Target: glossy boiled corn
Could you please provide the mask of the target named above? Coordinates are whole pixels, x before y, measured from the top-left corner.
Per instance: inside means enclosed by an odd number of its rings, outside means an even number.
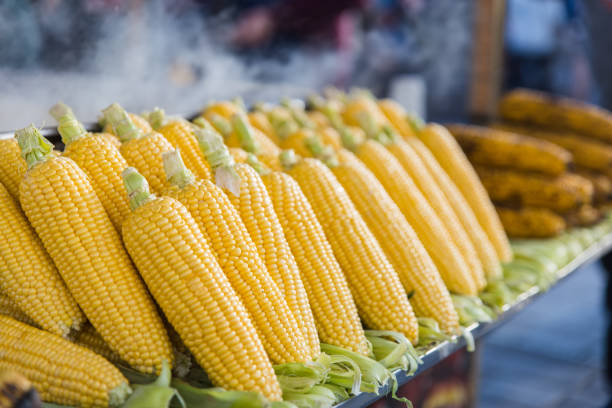
[[[127,198],[124,193],[122,184],[121,173],[128,165],[118,149],[105,137],[99,134],[91,134],[87,132],[68,107],[62,104],[57,104],[51,110],[58,123],[58,130],[65,145],[64,156],[73,160],[88,176],[92,186],[115,228],[120,231],[122,221],[128,216],[130,211]]]
[[[487,285],[482,263],[470,238],[443,192],[428,169],[410,144],[401,140],[387,144],[387,148],[398,161],[417,186],[448,232],[451,239],[463,257],[479,290],[483,289]]]
[[[194,174],[198,179],[211,179],[212,175],[210,167],[199,148],[194,132],[194,125],[184,120],[171,120],[156,130],[164,136],[175,148],[180,150],[181,154],[187,166]]]
[[[21,155],[21,151],[15,138],[11,136],[11,138],[0,139],[0,181],[7,189],[14,199],[19,200],[19,185],[27,169],[27,166],[25,161]]]
[[[360,315],[366,326],[378,330],[393,330],[401,333],[414,342],[418,336],[418,324],[400,280],[374,236],[348,196],[331,171],[321,162],[315,159],[304,159],[292,167],[288,172],[298,183],[308,199],[345,274]]]
[[[393,155],[381,144],[372,140],[368,140],[360,146],[356,152],[357,156],[368,167],[381,183],[400,209],[429,253],[449,290],[458,294],[471,295],[477,294],[478,290],[471,273],[463,257],[453,242],[450,234],[444,225],[412,179]]]
[[[517,209],[497,207],[497,211],[508,235],[514,238],[548,238],[556,236],[562,233],[566,229],[566,224],[563,218],[559,215],[548,209],[542,208],[526,207]]]
[[[428,148],[461,192],[469,204],[480,224],[487,234],[497,253],[499,258],[503,263],[512,260],[512,251],[506,234],[493,205],[477,175],[467,158],[456,141],[446,128],[437,124],[428,124],[419,132],[418,137]]]
[[[397,131],[403,138],[408,138],[416,135],[408,119],[407,114],[403,107],[396,102],[390,99],[382,99],[377,102],[378,107]]]
[[[551,175],[558,175],[568,170],[572,164],[572,156],[570,152],[548,141],[536,139],[526,136],[491,128],[470,125],[454,124],[447,128],[456,139],[471,162],[475,164],[525,171],[531,171]]]
[[[170,186],[165,177],[161,156],[164,152],[172,150],[173,146],[164,136],[157,132],[143,133],[131,120],[125,111],[117,104],[113,104],[104,110],[105,119],[113,126],[115,132],[122,142],[120,149],[121,154],[129,165],[136,168],[147,178],[153,192],[158,193],[162,191]]]
[[[568,173],[555,177],[491,168],[480,166],[476,166],[477,173],[492,200],[497,203],[515,206],[525,206],[545,208],[561,213],[570,211],[577,208],[581,205],[592,203],[593,187],[589,180],[576,175]]]
[[[34,126],[16,132],[29,169],[20,185],[20,198],[21,206],[51,257],[68,288],[87,317],[109,345],[127,362],[136,369],[147,373],[161,369],[162,360],[172,361],[172,354],[168,338],[155,306],[124,248],[120,237],[109,219],[86,174],[71,159],[64,157],[49,157],[50,147]]]
[[[85,407],[116,407],[122,404],[131,392],[128,382],[118,369],[102,357],[87,349],[72,343],[60,337],[32,327],[6,316],[0,316],[0,350],[0,371],[7,370],[19,372],[28,378],[34,385],[44,401],[65,405]]]
[[[0,183],[0,263],[0,287],[5,295],[9,297],[19,309],[35,321],[37,325],[50,332],[62,336],[68,336],[72,330],[78,330],[81,324],[85,321],[85,317],[60,276],[53,262],[45,250],[40,240],[26,218],[21,209],[18,202],[14,200],[5,188]]]
[[[280,387],[260,339],[246,309],[218,263],[206,239],[187,209],[178,201],[170,197],[156,198],[148,193],[148,188],[143,178],[131,169],[123,173],[127,188],[132,200],[134,212],[124,223],[123,236],[126,247],[153,295],[176,331],[215,385],[232,390],[256,391],[273,400],[279,400],[281,396]]]
[[[269,172],[261,176],[268,192],[288,243],[299,267],[300,275],[309,299],[319,336],[323,342],[342,347],[364,355],[369,355],[369,346],[362,327],[353,298],[339,264],[334,256],[332,248],[326,238],[322,227],[318,221],[310,204],[295,180],[285,173],[277,172]]]
[[[332,171],[345,190],[381,246],[399,277],[407,293],[412,293],[410,300],[416,316],[434,318],[445,332],[456,332],[460,324],[449,293],[435,265],[413,229],[382,185],[363,163],[349,151],[343,149],[337,152],[340,165],[332,166]]]
[[[256,179],[249,166],[240,164],[236,166],[240,179],[240,197],[235,197],[230,192],[226,195],[220,187],[207,180],[195,181],[182,165],[174,152],[165,156],[168,177],[176,184],[174,188],[167,190],[166,194],[179,200],[190,212],[209,243],[221,267],[247,309],[271,360],[277,363],[310,361],[319,356],[320,348],[314,321],[297,267],[283,236],[274,213],[270,212],[272,206],[261,181]]]
[[[518,89],[507,93],[500,101],[499,110],[501,117],[505,120],[536,125],[558,130],[567,131],[594,138],[606,143],[612,143],[612,113],[602,108],[580,101],[525,89]]]

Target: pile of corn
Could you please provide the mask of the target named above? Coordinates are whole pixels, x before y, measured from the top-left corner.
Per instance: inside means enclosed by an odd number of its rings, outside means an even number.
[[[257,105],[250,113],[238,102],[212,102],[193,123],[156,110],[143,117],[127,113],[115,103],[103,111],[103,133],[88,133],[67,106],[59,104],[52,108],[65,149],[59,153],[32,125],[16,132],[15,138],[0,140],[0,235],[0,370],[19,371],[36,387],[43,400],[71,406],[99,407],[114,406],[139,407],[145,393],[166,387],[170,399],[178,392],[189,405],[189,398],[216,398],[222,390],[199,390],[191,395],[189,383],[168,379],[167,367],[189,382],[202,368],[213,386],[224,388],[230,397],[273,402],[280,407],[330,406],[358,391],[375,391],[391,378],[390,370],[414,371],[419,360],[413,347],[459,334],[470,309],[482,304],[477,296],[503,278],[501,263],[512,260],[512,251],[498,215],[476,173],[449,132],[439,124],[420,125],[391,100],[377,100],[364,92],[313,97],[308,110],[294,100],[275,105]],[[162,374],[154,385],[133,391],[125,373]],[[568,163],[557,163],[561,173]]]
[[[507,94],[500,103],[500,116],[502,120],[487,127],[460,125],[450,125],[449,129],[477,171],[482,182],[496,207],[507,234],[512,237],[531,238],[540,238],[557,236],[571,227],[589,226],[600,220],[609,208],[612,198],[612,148],[610,136],[600,128],[612,129],[612,114],[592,106],[527,90],[516,90]]]

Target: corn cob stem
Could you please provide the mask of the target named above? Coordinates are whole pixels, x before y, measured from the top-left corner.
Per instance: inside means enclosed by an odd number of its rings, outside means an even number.
[[[149,192],[149,187],[146,179],[139,174],[135,168],[131,167],[128,167],[123,171],[122,176],[129,199],[131,209],[134,210],[148,202],[155,197]]]
[[[148,116],[148,120],[154,130],[159,130],[165,123],[166,118],[165,117],[165,113],[163,109],[156,107]]]
[[[60,102],[52,107],[49,112],[58,122],[58,131],[62,139],[63,143],[67,146],[74,141],[85,136],[87,132],[82,124],[78,121],[70,107]]]
[[[204,129],[198,129],[194,132],[203,153],[214,172],[215,180],[216,185],[229,191],[237,197],[240,193],[240,178],[234,168],[234,161],[223,141],[221,136],[214,132],[208,131]]]
[[[181,189],[194,182],[195,178],[193,174],[185,165],[180,154],[178,149],[161,154],[168,181],[175,185]]]
[[[27,127],[16,132],[15,135],[18,141],[19,146],[22,152],[22,155],[30,169],[37,164],[44,161],[51,156],[53,146],[32,124]]]
[[[253,132],[247,119],[244,114],[236,114],[231,117],[231,124],[237,135],[241,146],[246,152],[257,154],[260,149],[258,144],[254,137]]]
[[[117,135],[122,143],[138,138],[142,136],[142,132],[132,121],[125,110],[117,103],[114,103],[103,110],[104,118],[107,123],[111,123],[115,134]]]

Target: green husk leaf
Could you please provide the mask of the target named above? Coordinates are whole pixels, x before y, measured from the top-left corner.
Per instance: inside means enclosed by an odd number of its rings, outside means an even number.
[[[270,406],[270,402],[263,396],[259,393],[255,392],[239,391],[232,390],[228,391],[221,388],[198,388],[191,385],[184,381],[177,379],[173,379],[171,384],[178,392],[184,401],[186,408],[266,408]]]
[[[240,142],[241,147],[246,151],[255,154],[259,154],[260,148],[253,134],[253,130],[248,122],[246,115],[242,114],[234,114],[231,118],[231,124]]]
[[[427,346],[433,343],[437,343],[443,341],[451,340],[451,336],[444,334],[440,328],[438,323],[435,319],[423,317],[418,317],[419,329],[419,342],[418,346],[423,347]]]
[[[474,296],[470,296],[451,294],[452,299],[456,310],[459,316],[460,324],[463,326],[468,326],[477,322],[491,322],[496,316],[496,314],[480,300],[480,298]]]
[[[177,390],[170,386],[171,378],[171,371],[168,362],[164,361],[162,365],[162,369],[160,375],[153,383],[145,385],[137,385],[133,393],[123,406],[123,408],[168,408],[173,399],[177,399],[182,408],[186,408],[185,403]]]
[[[283,399],[294,404],[299,408],[330,408],[338,402],[336,393],[326,386],[316,385],[307,393],[295,393],[291,392],[283,393]]]
[[[287,363],[274,366],[275,373],[281,386],[283,393],[288,392],[297,393],[310,391],[316,385],[324,382],[326,378],[329,367],[328,361],[324,360],[320,360],[315,362],[297,363]]]
[[[133,210],[139,207],[155,197],[154,195],[150,193],[148,182],[134,167],[127,167],[122,173],[123,182],[128,196],[130,207]]]
[[[146,118],[154,130],[159,130],[165,124],[166,120],[165,114],[164,110],[158,107],[155,107],[153,111],[149,113],[147,117]]]
[[[193,174],[185,165],[183,161],[179,150],[175,149],[170,151],[162,153],[162,159],[165,173],[168,181],[181,189],[194,182],[195,178]]]
[[[194,133],[198,141],[199,146],[209,164],[213,170],[215,175],[215,181],[216,185],[223,189],[227,190],[236,196],[240,195],[240,178],[234,167],[235,164],[233,158],[224,143],[223,139],[218,133],[205,129],[195,129]]]

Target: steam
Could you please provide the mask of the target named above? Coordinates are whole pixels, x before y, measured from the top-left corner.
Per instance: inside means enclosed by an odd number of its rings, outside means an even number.
[[[202,19],[200,15],[183,16],[179,19],[166,13],[161,1],[150,1],[145,8],[132,11],[122,16],[117,13],[102,23],[98,37],[83,53],[83,58],[77,65],[61,71],[53,70],[41,63],[0,69],[0,131],[21,128],[32,122],[39,126],[53,126],[54,122],[47,112],[48,108],[60,100],[71,106],[82,121],[94,123],[101,109],[116,101],[131,111],[138,112],[160,106],[170,113],[188,114],[197,113],[208,101],[243,96],[247,101],[264,100],[277,100],[283,96],[295,97],[302,96],[333,81],[337,68],[337,58],[334,54],[295,49],[283,61],[259,60],[249,64],[223,47],[219,34],[224,32],[225,22]],[[80,43],[80,38],[66,38],[69,34],[61,30],[77,16],[62,10],[56,13],[53,22],[38,18],[38,24],[56,27],[54,33],[72,48]],[[25,46],[17,40],[10,46],[21,47]],[[3,50],[3,53],[10,54],[11,50]],[[0,18],[0,26],[5,22]]]

